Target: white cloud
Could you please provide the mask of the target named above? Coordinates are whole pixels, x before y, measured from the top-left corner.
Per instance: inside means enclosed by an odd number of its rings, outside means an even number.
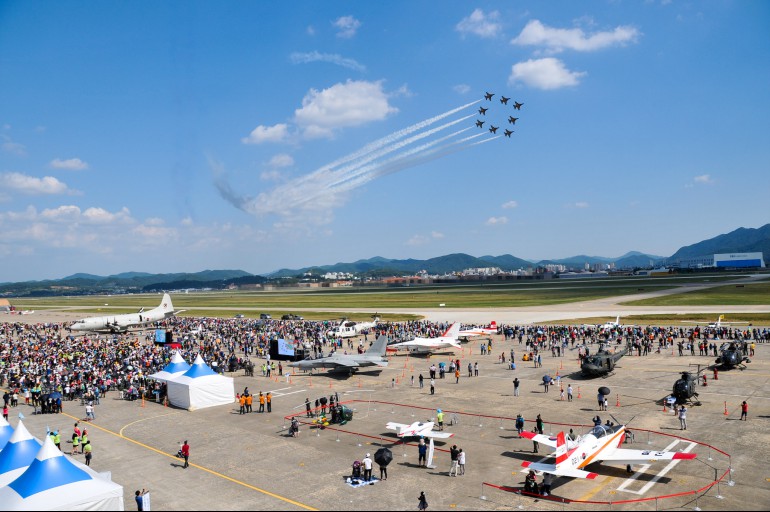
[[[283,168],[290,167],[294,164],[294,160],[292,156],[287,154],[282,153],[274,155],[268,163],[268,166],[275,168]]]
[[[703,174],[705,175],[701,175],[694,177],[693,181],[697,184],[713,184],[714,182],[710,175],[708,174]]]
[[[260,179],[264,181],[279,181],[282,175],[280,171],[273,169],[274,170],[263,171],[260,175]]]
[[[81,211],[80,207],[73,205],[63,205],[56,208],[48,209],[44,209],[37,218],[41,220],[56,222],[94,224],[128,224],[134,222],[127,207],[124,207],[120,210],[114,213],[100,207],[90,207],[85,210]]]
[[[503,225],[508,223],[508,218],[504,216],[499,216],[501,217],[491,217],[484,223],[487,225],[492,226],[499,225]]]
[[[430,235],[423,235],[419,234],[413,235],[410,239],[405,242],[406,245],[413,246],[418,246],[425,245],[435,240],[444,239],[444,234],[436,231],[432,231]]]
[[[305,136],[310,138],[331,137],[335,129],[353,126],[358,126],[369,122],[382,120],[399,110],[388,104],[388,96],[383,90],[381,81],[373,82],[349,80],[345,83],[337,83],[329,88],[319,91],[312,88],[302,100],[302,108],[295,110],[295,120],[302,129]]]
[[[579,201],[568,205],[575,208],[585,209],[584,208],[589,208],[589,203],[584,201]]]
[[[54,177],[48,176],[42,178],[38,178],[15,172],[8,172],[0,174],[0,188],[4,188],[17,191],[21,193],[32,195],[57,194],[74,193],[76,192],[68,188],[66,184]]]
[[[577,72],[569,71],[559,59],[549,57],[535,60],[531,59],[524,62],[520,62],[513,65],[511,74],[509,77],[509,84],[513,85],[519,82],[523,83],[528,86],[540,89],[549,90],[578,85],[579,79],[587,74],[586,72]]]
[[[343,38],[351,38],[356,35],[357,30],[361,27],[361,22],[352,16],[343,16],[333,22],[333,26],[338,29],[337,36]]]
[[[350,58],[345,58],[338,54],[333,54],[321,53],[317,51],[303,53],[295,52],[290,55],[291,62],[295,64],[300,64],[316,62],[325,62],[337,65],[343,67],[363,72],[367,68],[355,60]]]
[[[260,144],[266,142],[278,143],[287,140],[288,136],[288,125],[283,123],[270,126],[259,125],[248,136],[241,139],[242,143],[247,144]]]
[[[517,201],[513,200],[512,200],[500,205],[504,209],[513,209],[518,207],[518,205]]]
[[[559,52],[565,49],[587,52],[599,50],[611,46],[636,42],[641,33],[635,28],[630,26],[619,26],[610,31],[598,32],[588,35],[580,28],[566,29],[549,27],[537,20],[531,20],[517,37],[512,40],[511,44],[526,46],[541,46],[552,52]]]
[[[463,95],[468,93],[469,91],[470,93],[471,88],[469,85],[465,84],[459,84],[455,86],[454,85],[453,90],[456,92]]]
[[[432,231],[431,233],[431,237],[435,239],[440,239],[444,238],[445,235],[443,233],[435,231]]]
[[[502,25],[498,23],[499,15],[499,11],[492,11],[486,15],[482,9],[475,9],[470,16],[462,19],[456,26],[456,30],[460,32],[464,37],[467,34],[473,34],[483,38],[492,38],[498,35],[502,29]]]
[[[13,154],[17,156],[26,156],[26,147],[22,144],[13,141],[8,135],[4,134],[0,134],[0,140],[3,140],[0,144],[0,150],[7,153]],[[7,131],[11,129],[10,125],[7,124],[3,126],[3,129]]]
[[[54,169],[77,170],[83,170],[88,169],[89,165],[84,161],[78,158],[73,158],[64,160],[57,158],[50,162],[49,166]]]

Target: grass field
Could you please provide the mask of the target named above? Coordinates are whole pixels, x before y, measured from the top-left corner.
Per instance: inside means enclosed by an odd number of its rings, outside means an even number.
[[[689,306],[710,305],[765,305],[770,304],[770,282],[760,282],[745,285],[733,284],[656,298],[626,302],[621,305],[640,306],[670,306],[685,305]]]
[[[354,320],[369,320],[372,310],[385,309],[421,310],[437,308],[442,303],[447,309],[504,308],[562,304],[664,290],[694,283],[709,283],[740,279],[743,275],[713,275],[682,276],[641,278],[637,277],[572,280],[522,281],[491,284],[425,286],[405,288],[344,288],[308,290],[197,292],[171,294],[175,309],[188,310],[181,316],[231,317],[240,313],[249,318],[258,318],[261,313],[268,313],[276,319],[289,312],[295,312],[310,320],[336,319],[344,316]],[[11,301],[17,308],[35,310],[60,309],[92,315],[136,312],[140,307],[149,308],[157,306],[161,299],[161,293],[131,295],[23,298]],[[644,300],[627,302],[623,305],[666,306],[689,305],[770,305],[770,282],[734,284]],[[645,324],[660,322],[677,323],[683,318],[673,315],[653,315],[624,318],[628,323]],[[383,321],[402,321],[422,318],[406,312],[380,315]],[[744,321],[766,325],[770,322],[768,315],[735,316],[735,321]],[[559,323],[601,323],[607,319],[564,321]],[[714,316],[688,316],[687,320],[714,321]],[[337,308],[350,310],[361,309],[360,313],[341,313]]]
[[[716,321],[718,315],[710,314],[688,314],[629,315],[621,317],[620,325],[632,325],[645,326],[649,325],[666,326],[680,326],[685,327],[697,325],[703,326]],[[745,328],[750,324],[754,326],[770,326],[770,313],[732,313],[724,316],[723,322],[739,322],[733,327]],[[599,325],[607,321],[607,316],[601,317],[562,319],[555,321],[541,323],[549,325]]]

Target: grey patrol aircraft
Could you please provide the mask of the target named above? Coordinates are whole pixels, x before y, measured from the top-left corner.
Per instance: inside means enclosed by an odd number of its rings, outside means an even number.
[[[327,368],[333,371],[347,372],[351,375],[360,368],[375,366],[383,368],[387,366],[388,362],[385,356],[388,339],[386,335],[380,335],[366,352],[362,354],[335,354],[331,356],[314,359],[306,359],[288,364],[288,366],[303,370],[312,370],[318,368]]]

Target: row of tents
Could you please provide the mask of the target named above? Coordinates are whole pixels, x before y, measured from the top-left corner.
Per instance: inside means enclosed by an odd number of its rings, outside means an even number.
[[[20,420],[14,430],[5,419],[0,418],[0,511],[13,510],[70,510],[77,511],[124,510],[123,487],[111,481],[110,473],[97,473],[88,466],[67,456],[58,449],[49,435],[42,441],[32,436]]]
[[[170,362],[163,370],[148,377],[159,381],[166,382],[169,403],[174,406],[186,409],[191,411],[220,405],[233,404],[235,391],[233,378],[220,375],[210,368],[198,354],[193,364],[189,365],[179,353],[175,351]]]

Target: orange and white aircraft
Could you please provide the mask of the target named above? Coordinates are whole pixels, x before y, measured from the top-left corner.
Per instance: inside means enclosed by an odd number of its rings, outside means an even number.
[[[625,425],[601,425],[593,427],[590,432],[579,437],[575,440],[566,439],[564,432],[560,432],[555,438],[531,432],[523,431],[521,436],[557,449],[554,453],[556,459],[555,464],[536,463],[527,461],[523,462],[522,466],[532,470],[539,471],[557,476],[592,479],[598,477],[597,473],[586,471],[583,468],[595,462],[606,462],[624,464],[648,463],[667,460],[690,460],[696,458],[696,454],[692,453],[682,452],[625,449],[620,447],[625,440]]]
[[[458,334],[458,338],[463,338],[475,336],[489,336],[498,333],[498,328],[495,320],[488,327],[484,327],[472,328],[464,330],[460,330]]]
[[[392,422],[386,424],[387,429],[397,431],[397,435],[399,438],[410,437],[423,437],[445,439],[453,437],[455,433],[433,431],[434,422],[421,422],[417,421],[409,425]]]

